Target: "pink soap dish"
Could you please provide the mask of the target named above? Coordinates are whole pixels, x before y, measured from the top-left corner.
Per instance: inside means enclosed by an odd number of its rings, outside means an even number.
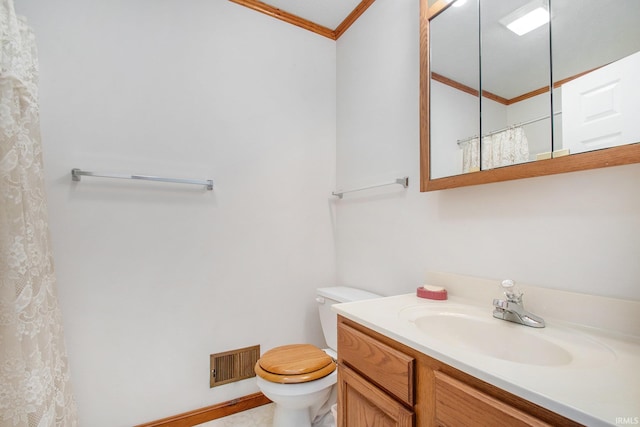
[[[422,286],[417,288],[417,297],[433,300],[447,300],[447,293],[446,289],[438,287],[432,287],[430,286],[426,288]]]

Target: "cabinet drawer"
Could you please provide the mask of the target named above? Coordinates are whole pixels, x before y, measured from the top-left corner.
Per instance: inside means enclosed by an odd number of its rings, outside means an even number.
[[[544,427],[551,427],[550,425],[533,416],[519,410],[505,402],[496,399],[472,387],[441,372],[435,371],[435,418],[438,426],[498,426],[521,427],[529,426]]]
[[[340,362],[345,364],[366,375],[368,379],[401,401],[410,406],[414,406],[414,367],[415,359],[347,325],[340,323],[338,327],[338,353]]]

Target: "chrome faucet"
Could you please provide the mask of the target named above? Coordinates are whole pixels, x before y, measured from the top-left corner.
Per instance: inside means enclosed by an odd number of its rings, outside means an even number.
[[[494,299],[493,304],[494,308],[493,317],[532,327],[539,328],[545,327],[545,323],[543,319],[525,310],[522,302],[523,293],[514,291],[515,282],[512,280],[504,280],[501,284],[506,300],[500,299]]]

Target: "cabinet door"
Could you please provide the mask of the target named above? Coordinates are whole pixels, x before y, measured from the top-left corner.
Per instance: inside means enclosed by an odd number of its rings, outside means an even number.
[[[414,427],[414,413],[406,408],[400,403],[347,367],[342,365],[339,368],[338,427]]]

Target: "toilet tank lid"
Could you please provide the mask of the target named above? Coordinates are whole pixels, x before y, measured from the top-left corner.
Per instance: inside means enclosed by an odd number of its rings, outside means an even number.
[[[349,302],[382,297],[381,296],[371,292],[360,289],[342,286],[336,286],[334,287],[317,288],[317,295],[325,297],[340,302]]]

